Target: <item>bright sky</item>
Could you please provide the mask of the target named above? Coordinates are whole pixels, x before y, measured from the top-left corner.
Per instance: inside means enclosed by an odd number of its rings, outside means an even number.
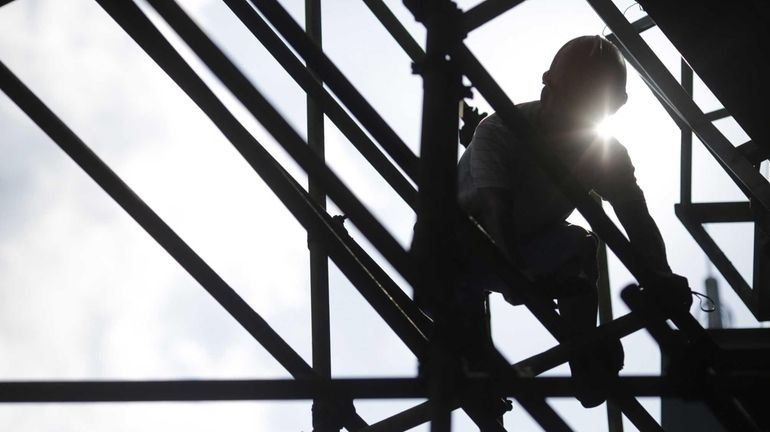
[[[47,379],[288,378],[288,374],[147,235],[4,95],[0,99],[0,240],[0,380]],[[0,59],[19,76],[309,362],[311,350],[306,234],[213,125],[93,1],[18,0],[0,9]],[[0,405],[0,429],[17,431],[124,431],[211,430],[310,431],[309,402],[184,404]],[[412,149],[418,150],[421,101],[421,79],[410,74],[410,61],[360,1],[323,0],[324,42],[327,53]],[[516,103],[538,98],[541,78],[558,46],[577,35],[602,33],[604,25],[582,0],[530,0],[472,34],[466,41]],[[629,102],[613,119],[612,132],[629,150],[651,211],[667,242],[671,265],[699,290],[708,268],[703,254],[673,214],[673,204],[678,201],[679,131],[634,72],[629,74]],[[333,369],[334,376],[407,376],[416,372],[413,357],[337,270],[331,270]],[[305,128],[305,95],[228,11],[217,0],[189,0],[180,2],[303,135]],[[415,217],[333,126],[327,122],[327,157],[331,166],[406,247]],[[497,346],[513,362],[554,345],[554,341],[524,308],[512,308],[496,297],[493,303],[493,331]],[[693,187],[694,201],[731,201],[743,198],[696,140]],[[710,230],[746,278],[751,281],[750,225],[713,226]],[[305,175],[187,51],[172,39],[257,138],[304,184]],[[659,349],[644,332],[625,338],[626,374],[656,374],[659,370]],[[584,411],[575,400],[557,399],[549,401],[575,430],[605,430],[605,407]],[[757,323],[720,277],[723,301],[735,327],[757,327]],[[357,402],[360,414],[371,423],[412,405],[417,401]],[[678,74],[679,55],[655,28],[644,35],[671,70]],[[611,275],[614,313],[626,313],[618,292],[633,279],[613,257]],[[510,430],[539,430],[519,406],[505,417]],[[425,33],[397,0],[387,2],[419,42]],[[717,108],[720,103],[697,81],[696,100],[705,111]],[[746,137],[731,119],[716,124],[737,145]],[[304,1],[284,0],[285,5],[301,23]],[[457,431],[475,430],[463,414],[457,414]],[[660,414],[658,400],[643,401],[656,416]],[[480,1],[459,1],[464,10]],[[642,14],[632,7],[630,20]],[[568,374],[566,366],[550,373]],[[484,100],[473,100],[488,112]]]

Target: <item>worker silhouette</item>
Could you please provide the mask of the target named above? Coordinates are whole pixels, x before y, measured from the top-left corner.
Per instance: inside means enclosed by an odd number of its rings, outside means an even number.
[[[576,208],[550,178],[522,149],[521,134],[508,129],[497,114],[491,114],[479,124],[468,147],[458,163],[458,192],[460,205],[478,221],[508,257],[535,280],[535,286],[556,300],[567,338],[574,338],[595,327],[598,307],[597,282],[597,241],[593,233],[564,221]],[[549,69],[542,75],[543,85],[540,100],[517,105],[519,112],[526,118],[537,141],[559,160],[586,189],[592,190],[610,203],[635,249],[644,257],[676,304],[688,308],[692,301],[686,279],[671,272],[660,232],[648,211],[643,193],[636,181],[633,165],[625,148],[616,139],[602,139],[595,132],[596,124],[606,116],[614,114],[627,100],[625,63],[617,47],[600,36],[582,36],[567,42],[556,54]],[[607,340],[588,354],[575,355],[569,363],[576,387],[577,396],[584,407],[594,407],[606,400],[609,385],[623,367],[623,350],[619,340]],[[461,272],[460,301],[476,305],[485,291],[506,292],[492,270],[476,258],[468,257]],[[470,334],[480,330],[478,308],[471,307],[466,318]],[[521,300],[509,295],[507,301],[521,305]]]

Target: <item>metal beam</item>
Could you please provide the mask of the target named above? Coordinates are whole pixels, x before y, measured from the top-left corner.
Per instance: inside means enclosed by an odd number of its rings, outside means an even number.
[[[414,63],[422,58],[425,53],[421,46],[411,37],[411,35],[386,5],[380,0],[362,0],[366,5],[378,19],[383,26],[392,36]]]
[[[382,0],[362,0],[378,20],[415,64],[421,62],[426,53],[413,37]]]
[[[599,273],[599,277],[597,282],[598,294],[598,308],[599,322],[600,326],[613,322],[613,317],[612,298],[608,264],[607,248],[605,243],[599,240],[597,258]],[[606,404],[608,425],[609,432],[623,432],[623,428],[622,413],[619,406],[613,400],[608,400]],[[599,205],[602,205],[602,199],[599,195],[593,194],[591,195]]]
[[[415,288],[416,302],[431,311],[434,317],[434,331],[430,338],[428,355],[420,362],[421,373],[427,377],[430,389],[431,413],[431,432],[451,432],[451,406],[459,389],[458,377],[462,375],[462,367],[458,357],[449,354],[459,351],[458,338],[463,338],[468,329],[458,320],[462,308],[481,307],[482,297],[478,298],[479,304],[461,305],[457,304],[458,274],[454,263],[459,257],[457,244],[452,241],[456,238],[456,218],[447,216],[459,213],[456,182],[457,144],[459,125],[457,109],[462,98],[463,87],[461,72],[446,59],[455,46],[462,41],[460,10],[449,0],[424,1],[422,21],[427,31],[426,56],[416,67],[423,79],[423,95],[420,158],[418,184],[418,211],[412,250],[415,267],[420,269]]]
[[[480,27],[511,9],[521,4],[525,0],[485,0],[465,12],[463,21],[465,33],[468,33]]]
[[[680,158],[680,202],[684,204],[688,204],[692,202],[692,152],[693,132],[691,128],[681,121],[680,128],[681,143]],[[681,78],[681,84],[686,93],[692,98],[693,92],[693,71],[683,58],[680,60]],[[668,105],[663,100],[659,98],[664,107]],[[676,113],[668,112],[673,117]],[[637,69],[642,68],[638,64]]]
[[[331,349],[328,258],[322,237],[308,230],[307,235],[309,258],[311,321],[312,367],[321,378],[331,379]],[[325,161],[324,113],[321,107],[310,94],[306,94],[306,111],[307,143],[321,161]],[[338,432],[341,425],[335,424],[333,413],[333,403],[326,394],[317,393],[313,401],[312,414],[312,423],[314,432]],[[305,0],[305,31],[314,42],[322,46],[321,0]],[[314,177],[308,175],[308,192],[318,208],[326,211],[326,195]],[[309,77],[320,87],[321,83],[317,81],[317,76]]]
[[[222,0],[294,80],[326,114],[329,118],[361,154],[394,190],[411,208],[415,208],[416,192],[414,187],[372,141],[369,137],[341,106],[323,87],[312,73],[313,65],[309,63],[307,69],[252,7],[248,4],[247,0]]]
[[[724,107],[719,109],[705,113],[704,116],[707,121],[712,122],[729,117],[730,117],[730,113]]]
[[[740,152],[744,154],[749,161],[754,165],[758,165],[764,161],[770,159],[770,145],[764,144],[760,144],[754,141],[749,141],[736,147]]]
[[[754,222],[754,215],[749,201],[743,202],[717,202],[681,204],[676,204],[676,210],[684,215],[690,221],[702,224],[708,223],[747,222]]]
[[[770,320],[770,269],[767,267],[770,262],[770,235],[755,224],[754,229],[754,233],[753,288],[752,292],[754,300],[754,307],[753,312],[758,321],[765,321]]]
[[[641,33],[652,28],[656,26],[655,22],[652,19],[649,15],[647,15],[631,23],[632,26],[637,33]],[[605,36],[608,39],[615,38],[615,34],[610,33]]]
[[[278,379],[252,380],[169,380],[147,381],[22,381],[0,382],[0,403],[83,403],[128,402],[275,400],[306,400],[328,391],[349,394],[358,399],[384,399],[423,398],[428,395],[428,387],[424,380],[416,378],[361,378],[357,379],[336,379],[329,381]],[[485,377],[467,378],[464,384],[467,392],[473,394],[482,389],[488,388],[505,396],[518,398],[530,396],[562,398],[574,396],[574,387],[569,377],[513,378],[502,379]],[[619,383],[628,388],[629,393],[639,397],[676,396],[686,395],[681,383],[669,377],[649,376],[626,376],[619,379]],[[708,377],[702,385],[733,395],[747,395],[760,390],[762,383],[752,376]],[[374,425],[361,431],[383,430]]]

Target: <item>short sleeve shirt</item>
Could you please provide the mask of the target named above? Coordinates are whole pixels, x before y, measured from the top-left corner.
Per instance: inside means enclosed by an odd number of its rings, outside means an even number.
[[[477,191],[482,188],[500,188],[509,191],[513,200],[513,211],[518,230],[524,235],[534,233],[548,225],[564,221],[574,210],[574,206],[549,177],[521,148],[522,142],[503,123],[497,114],[492,114],[483,120],[477,128],[470,144],[460,159],[458,166],[458,192],[460,205],[473,215],[478,215]],[[625,148],[615,139],[604,140],[594,137],[558,143],[557,156],[584,187],[595,192],[612,203],[645,199],[636,181],[633,165]],[[518,105],[519,110],[534,128],[541,103],[536,101]]]

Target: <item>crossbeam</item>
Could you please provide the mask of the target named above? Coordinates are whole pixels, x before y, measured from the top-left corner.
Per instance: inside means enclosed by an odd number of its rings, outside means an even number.
[[[328,391],[347,394],[357,399],[385,399],[426,398],[429,393],[425,380],[415,378],[359,378],[324,381],[302,379],[206,380],[109,381],[34,381],[0,382],[0,403],[60,402],[75,403],[189,401],[308,400]],[[464,380],[464,391],[471,395],[490,389],[505,396],[519,398],[532,396],[553,398],[574,397],[574,386],[570,377],[504,378],[477,377]],[[681,397],[686,395],[677,381],[669,377],[649,376],[626,376],[619,379],[619,383],[626,387],[629,394],[640,397],[652,397],[656,396]],[[728,394],[747,395],[759,390],[760,383],[754,378],[743,376],[711,377],[703,384]]]

